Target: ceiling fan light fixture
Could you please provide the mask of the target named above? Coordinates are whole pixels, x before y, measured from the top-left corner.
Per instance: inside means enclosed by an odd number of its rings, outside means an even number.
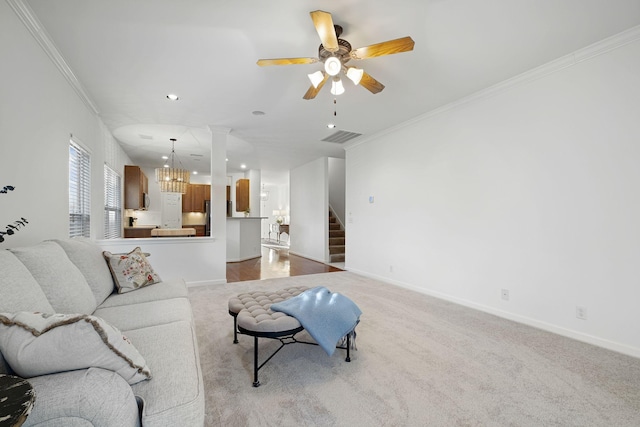
[[[331,93],[334,95],[340,95],[344,93],[345,91],[344,87],[341,80],[339,78],[335,78],[332,82]]]
[[[342,65],[341,60],[334,56],[332,56],[326,59],[324,64],[325,70],[330,76],[335,76],[340,72],[342,68]]]
[[[360,82],[362,78],[364,73],[363,69],[359,69],[354,67],[349,67],[346,74],[349,79],[357,86]]]
[[[324,80],[324,76],[322,72],[323,71],[316,71],[315,73],[309,74],[308,75],[309,79],[314,87],[315,88],[317,88],[320,83]]]

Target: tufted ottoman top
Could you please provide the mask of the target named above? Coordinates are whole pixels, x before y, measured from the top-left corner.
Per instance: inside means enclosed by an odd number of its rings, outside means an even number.
[[[259,333],[275,333],[293,330],[302,326],[296,319],[281,312],[273,312],[270,308],[273,303],[284,301],[299,294],[308,289],[307,287],[301,286],[299,287],[292,287],[275,291],[258,291],[243,293],[231,298],[228,303],[229,312],[237,314],[237,323],[239,328],[249,331]]]

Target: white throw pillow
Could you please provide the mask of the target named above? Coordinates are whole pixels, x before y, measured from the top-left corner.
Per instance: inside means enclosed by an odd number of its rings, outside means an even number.
[[[113,371],[120,375],[131,385],[152,377],[144,359],[125,335],[102,319],[91,315],[79,314],[50,314],[26,312],[0,313],[0,350],[8,364],[18,375],[26,378],[59,372],[97,367]]]
[[[161,281],[160,277],[156,274],[140,248],[139,246],[127,254],[114,254],[104,250],[103,255],[106,260],[119,293],[123,293],[133,291],[140,288],[157,283]]]

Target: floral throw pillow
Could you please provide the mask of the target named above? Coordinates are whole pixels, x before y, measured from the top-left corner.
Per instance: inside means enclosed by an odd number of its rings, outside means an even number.
[[[161,281],[160,277],[156,274],[140,248],[136,247],[134,250],[126,254],[113,254],[105,250],[103,254],[106,260],[119,293],[124,293],[136,290],[143,287],[157,283]]]

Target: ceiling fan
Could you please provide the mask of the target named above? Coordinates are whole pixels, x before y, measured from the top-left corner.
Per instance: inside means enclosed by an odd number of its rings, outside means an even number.
[[[303,97],[308,100],[315,98],[327,81],[331,78],[332,85],[331,93],[335,95],[343,94],[344,88],[339,76],[341,72],[356,84],[362,86],[374,94],[381,92],[386,87],[361,69],[345,65],[351,60],[358,60],[410,51],[414,48],[415,43],[411,37],[405,37],[387,41],[356,49],[352,49],[351,44],[346,40],[339,38],[343,30],[341,26],[334,24],[330,13],[318,10],[309,13],[322,43],[319,47],[319,53],[318,58],[309,57],[289,58],[261,59],[256,62],[260,66],[310,64],[320,62],[324,63],[324,71],[318,71],[308,75],[312,84]]]

